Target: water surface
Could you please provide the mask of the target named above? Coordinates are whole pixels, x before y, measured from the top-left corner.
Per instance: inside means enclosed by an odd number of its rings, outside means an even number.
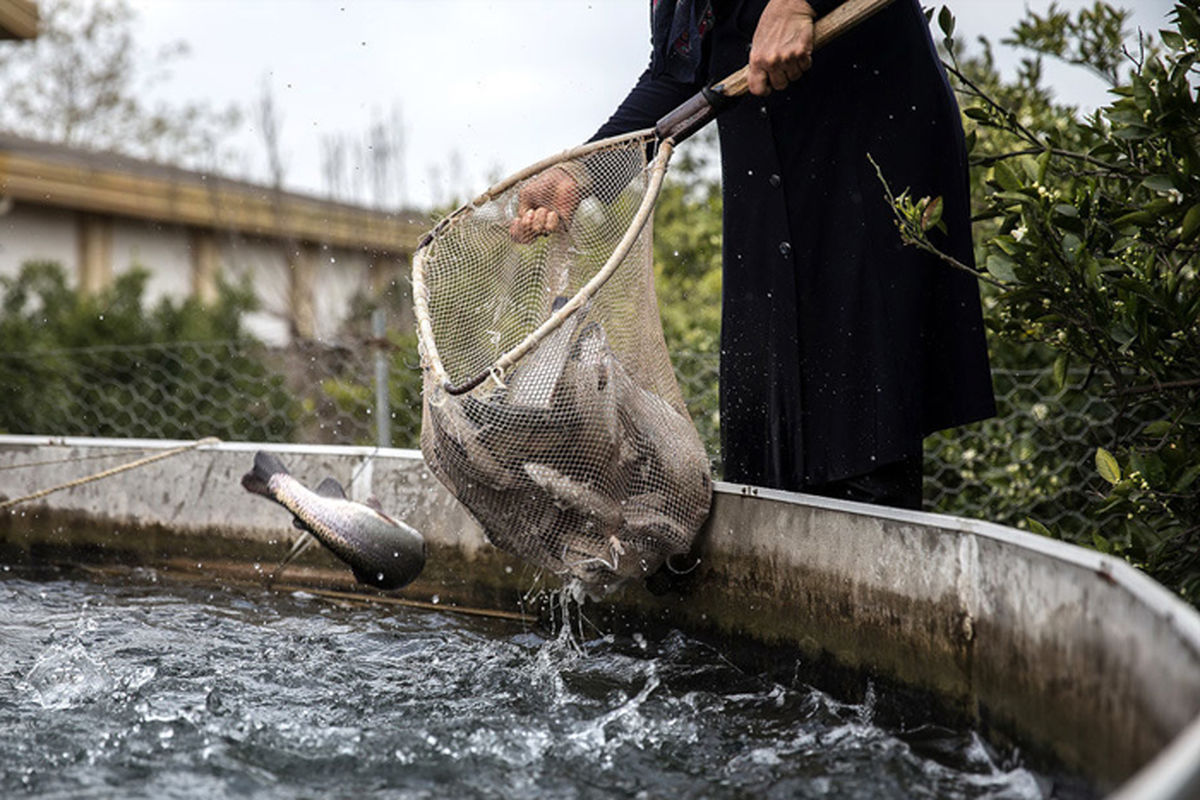
[[[658,638],[599,636],[576,646],[522,624],[404,608],[339,606],[306,594],[280,594],[254,588],[198,588],[158,582],[152,572],[120,580],[37,579],[0,572],[0,797],[497,797],[594,798],[605,797],[1040,798],[1054,795],[1051,782],[1026,768],[1014,754],[998,755],[974,733],[927,726],[892,731],[874,721],[874,693],[865,686],[865,703],[845,703],[805,685],[788,685],[743,671],[710,647],[675,631]]]

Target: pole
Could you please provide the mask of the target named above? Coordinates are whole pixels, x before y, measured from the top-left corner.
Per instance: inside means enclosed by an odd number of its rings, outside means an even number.
[[[386,313],[384,309],[378,308],[372,312],[372,333],[376,342],[375,357],[375,407],[374,411],[376,420],[377,444],[381,447],[390,447],[391,443],[388,383],[389,372],[387,360],[387,349],[383,345],[386,339]]]

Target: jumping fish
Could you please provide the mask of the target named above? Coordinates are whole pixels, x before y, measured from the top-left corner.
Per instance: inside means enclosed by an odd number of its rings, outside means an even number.
[[[325,479],[313,492],[295,479],[275,455],[261,451],[255,456],[253,469],[244,475],[241,482],[245,489],[280,504],[294,515],[294,526],[311,534],[350,567],[358,581],[385,590],[398,589],[412,582],[422,571],[426,558],[426,546],[423,536],[410,526],[386,515],[378,508],[349,500],[340,484],[332,478]],[[280,568],[299,554],[305,544],[299,541]]]

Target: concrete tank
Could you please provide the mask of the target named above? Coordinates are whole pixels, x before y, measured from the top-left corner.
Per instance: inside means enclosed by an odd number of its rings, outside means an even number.
[[[639,584],[601,602],[596,612],[613,625],[669,625],[722,639],[794,652],[808,665],[864,674],[935,702],[946,712],[1047,757],[1121,798],[1183,798],[1200,796],[1200,614],[1122,560],[995,524],[718,483],[711,516],[697,543],[698,567],[669,591],[656,597]],[[18,506],[0,515],[0,561],[122,562],[208,580],[256,579],[277,562],[294,535],[281,508],[248,496],[238,483],[258,448],[277,452],[295,476],[312,486],[329,474],[341,480],[354,500],[376,496],[387,511],[423,531],[431,548],[426,571],[400,595],[412,601],[520,612],[537,572],[490,546],[466,511],[437,483],[415,450],[222,443],[205,446]],[[0,496],[19,497],[186,443],[0,435]],[[288,572],[287,583],[352,589],[353,577],[330,557],[318,551]]]

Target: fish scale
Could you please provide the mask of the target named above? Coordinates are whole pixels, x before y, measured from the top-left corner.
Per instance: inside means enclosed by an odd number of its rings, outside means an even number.
[[[295,526],[310,533],[337,557],[350,567],[358,581],[385,590],[398,589],[415,580],[423,568],[426,557],[426,543],[418,531],[371,506],[347,499],[340,484],[332,478],[325,479],[314,492],[291,475],[275,455],[261,451],[255,455],[254,468],[241,479],[246,490],[276,502],[293,514]],[[278,567],[276,574],[303,550],[303,543],[298,543]]]

